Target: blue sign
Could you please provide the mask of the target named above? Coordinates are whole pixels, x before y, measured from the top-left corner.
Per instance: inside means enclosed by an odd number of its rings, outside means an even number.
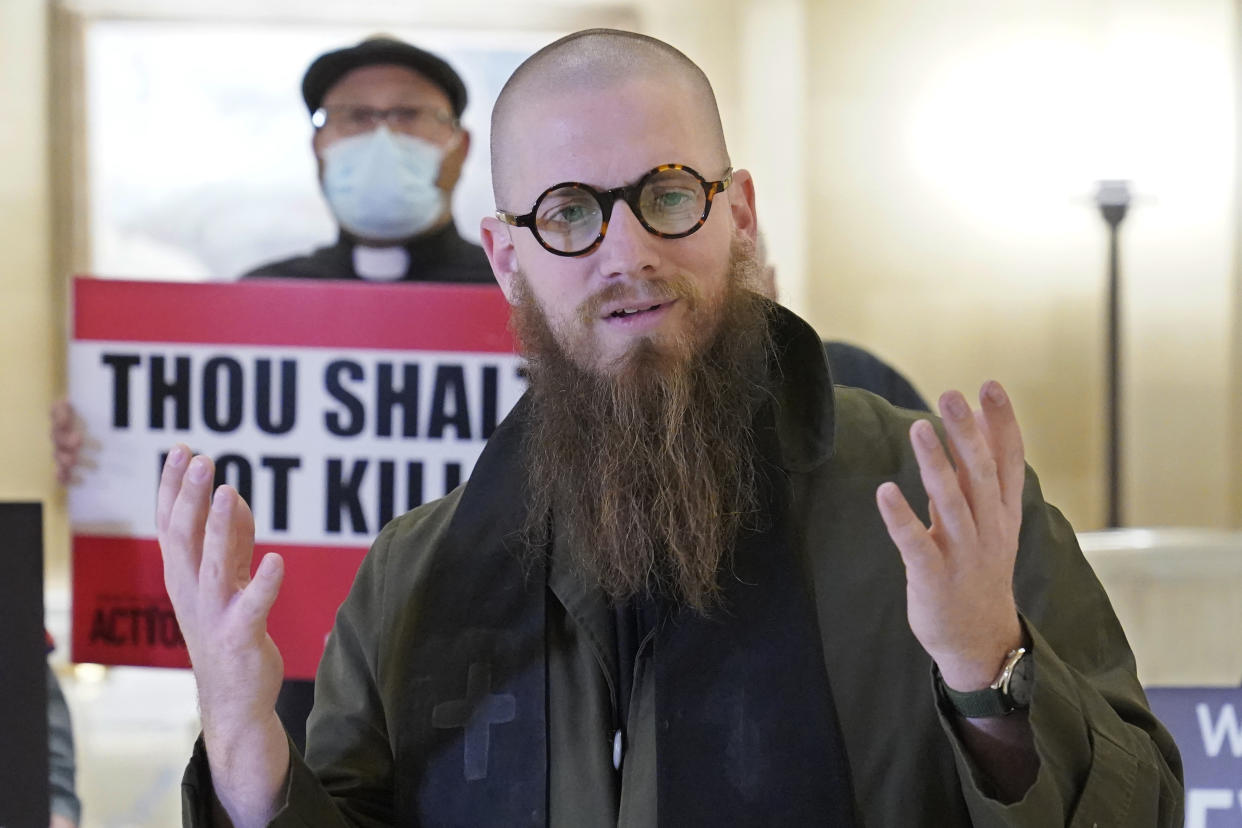
[[[1184,764],[1186,793],[1185,828],[1242,828],[1242,687],[1234,688],[1148,688],[1147,693],[1152,709],[1172,734],[1180,750]]]

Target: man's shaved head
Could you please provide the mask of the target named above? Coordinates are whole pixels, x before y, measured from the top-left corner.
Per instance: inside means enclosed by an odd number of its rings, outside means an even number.
[[[498,207],[522,211],[530,205],[510,203],[514,196],[511,185],[519,142],[533,140],[523,127],[528,123],[519,116],[533,107],[567,93],[591,89],[606,94],[607,89],[634,82],[651,81],[683,93],[687,104],[684,117],[695,120],[704,140],[713,144],[714,163],[723,169],[729,165],[719,110],[709,80],[699,67],[678,50],[664,42],[637,33],[608,29],[591,29],[571,34],[547,45],[522,63],[505,84],[494,106],[491,124],[491,157],[493,188]]]

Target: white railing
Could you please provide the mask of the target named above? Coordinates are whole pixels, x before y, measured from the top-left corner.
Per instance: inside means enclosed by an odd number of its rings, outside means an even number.
[[[1078,534],[1082,549],[1106,589],[1136,654],[1140,679],[1148,686],[1236,686],[1242,683],[1242,532],[1177,528],[1108,530]]]

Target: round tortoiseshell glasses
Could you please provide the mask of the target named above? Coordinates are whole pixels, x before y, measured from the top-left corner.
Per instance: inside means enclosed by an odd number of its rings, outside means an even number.
[[[496,212],[497,219],[510,225],[529,228],[539,243],[551,253],[562,256],[582,256],[593,252],[604,239],[615,203],[619,199],[624,201],[645,229],[657,237],[673,239],[692,235],[706,222],[715,195],[729,188],[732,178],[732,168],[727,169],[720,180],[710,182],[692,168],[679,164],[663,164],[649,171],[633,184],[602,191],[580,182],[563,182],[548,188],[537,198],[531,211],[522,215],[501,211]]]

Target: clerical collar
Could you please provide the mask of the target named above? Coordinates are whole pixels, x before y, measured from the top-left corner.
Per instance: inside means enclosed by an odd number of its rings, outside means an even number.
[[[404,246],[374,247],[358,244],[352,247],[352,258],[354,271],[362,280],[381,282],[391,282],[403,279],[408,271],[410,262],[410,253]]]

